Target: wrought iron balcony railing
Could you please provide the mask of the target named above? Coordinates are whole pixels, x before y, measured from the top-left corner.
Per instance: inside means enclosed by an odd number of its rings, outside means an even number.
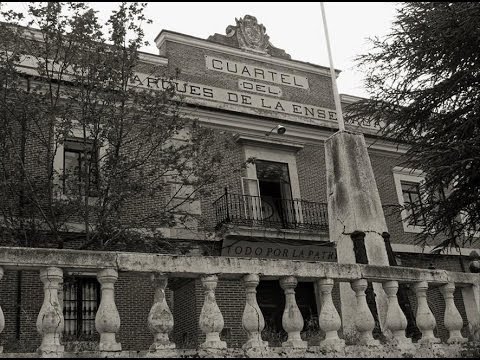
[[[266,196],[257,196],[236,194],[225,192],[226,193],[216,200],[213,204],[215,211],[217,228],[226,223],[257,227],[267,227],[287,229],[308,229],[313,230],[328,231],[328,227],[327,204],[308,201],[297,199],[283,199]]]

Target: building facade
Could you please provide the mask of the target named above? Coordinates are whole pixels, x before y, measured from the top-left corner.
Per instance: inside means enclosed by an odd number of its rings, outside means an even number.
[[[186,112],[196,117],[201,124],[232,137],[236,145],[225,155],[241,168],[247,159],[256,159],[247,165],[240,176],[232,176],[212,187],[212,196],[197,198],[186,210],[198,216],[187,225],[164,229],[168,240],[185,248],[188,255],[270,258],[304,261],[337,262],[335,243],[330,240],[328,229],[325,141],[338,129],[329,68],[292,59],[285,51],[272,46],[264,26],[248,15],[228,27],[225,34],[215,34],[205,39],[163,30],[155,39],[159,54],[140,54],[141,65],[131,83],[139,88],[162,89],[166,84],[162,79],[175,75],[176,92],[184,96]],[[402,167],[402,155],[407,150],[379,136],[375,127],[347,124],[347,129],[364,134],[386,220],[395,261],[399,266],[465,271],[466,257],[473,248],[436,256],[428,254],[435,244],[422,248],[416,244],[416,236],[422,227],[422,219],[406,221],[408,214],[400,205],[422,202],[418,184],[422,181],[422,171]],[[39,338],[34,321],[42,304],[42,299],[25,295],[34,292],[42,293],[37,273],[26,271],[7,271],[0,285],[0,301],[5,314],[6,326],[1,338],[5,350],[19,348],[28,351],[35,350]],[[65,319],[64,341],[68,346],[89,348],[98,336],[94,322],[100,294],[94,273],[65,274],[62,299]],[[116,287],[118,308],[122,321],[119,337],[124,349],[144,349],[152,342],[147,327],[137,323],[139,318],[147,318],[153,292],[147,277],[120,273]],[[178,347],[195,347],[204,340],[197,322],[203,303],[203,290],[199,279],[170,279],[166,296],[176,321],[172,337]],[[247,339],[241,323],[245,300],[243,285],[239,280],[221,279],[215,294],[225,322],[221,336],[230,347],[240,347]],[[263,336],[273,344],[281,342],[284,294],[277,280],[262,279],[257,289],[257,299],[267,325]],[[318,337],[318,318],[321,294],[312,281],[300,281],[296,289],[296,300],[305,320],[304,335],[308,340]],[[72,140],[59,149],[54,165],[60,168],[81,164],[81,147]],[[431,289],[430,305],[434,313],[442,314],[445,308],[439,289]],[[414,293],[405,287],[404,306],[415,308]],[[461,293],[457,291],[454,299],[466,325],[467,321],[461,300]],[[342,106],[347,107],[359,98],[342,94]],[[334,304],[340,312],[340,292],[337,286],[333,291]],[[436,336],[446,339],[449,332],[439,323]],[[159,206],[157,202],[146,199],[143,206]],[[171,182],[172,193],[176,193],[176,184]]]

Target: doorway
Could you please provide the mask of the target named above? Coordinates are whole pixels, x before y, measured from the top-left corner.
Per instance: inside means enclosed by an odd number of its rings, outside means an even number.
[[[288,228],[291,223],[295,221],[295,216],[292,195],[288,164],[285,163],[261,160],[256,160],[255,163],[258,182],[259,195],[261,200],[261,206],[264,221],[272,225],[279,225],[283,228]]]

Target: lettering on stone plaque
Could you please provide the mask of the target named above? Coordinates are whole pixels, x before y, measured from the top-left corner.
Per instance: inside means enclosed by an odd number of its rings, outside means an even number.
[[[321,120],[332,121],[336,121],[336,112],[333,110],[306,104],[297,103],[265,95],[229,90],[196,83],[191,83],[179,80],[174,80],[170,83],[168,79],[137,73],[130,80],[130,85],[133,87],[150,89],[155,90],[165,90],[172,86],[177,94],[184,96],[185,102],[211,106],[219,108],[227,108],[231,110],[243,112],[254,113],[259,109],[271,112],[319,121]],[[321,122],[309,121],[309,123],[316,124]],[[271,91],[275,91],[272,87]]]
[[[238,80],[238,84],[241,91],[242,90],[253,92],[270,96],[275,96],[279,97],[282,96],[282,91],[279,87],[272,85],[263,84],[248,80]]]
[[[282,244],[257,241],[226,239],[223,242],[221,256],[242,257],[269,258],[295,260],[314,261],[337,262],[336,250],[332,244]]]
[[[302,89],[309,89],[308,80],[306,77],[280,71],[273,69],[266,68],[228,60],[205,55],[206,65],[206,69],[248,78],[264,81],[287,86],[290,86]]]

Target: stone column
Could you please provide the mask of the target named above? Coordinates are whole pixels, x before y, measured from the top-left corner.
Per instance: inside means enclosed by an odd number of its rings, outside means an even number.
[[[461,330],[463,326],[463,320],[454,302],[453,294],[455,290],[455,283],[448,283],[448,284],[441,286],[440,289],[445,301],[445,308],[444,323],[445,327],[449,330],[449,338],[446,342],[450,344],[453,343],[463,343],[468,341],[461,334]]]
[[[2,312],[1,303],[0,305],[0,335],[3,331],[5,326],[5,320],[3,310]],[[3,267],[0,266],[0,279],[1,281],[4,275],[4,271]],[[0,346],[0,354],[3,353],[3,346]]]
[[[297,305],[295,297],[295,290],[294,290],[298,283],[296,278],[292,276],[281,278],[280,284],[285,294],[285,308],[283,313],[282,322],[283,329],[287,332],[288,336],[287,341],[282,343],[282,347],[295,348],[307,348],[307,342],[301,339],[300,332],[303,328],[304,322],[302,315]]]
[[[168,280],[167,275],[158,273],[151,275],[151,280],[155,291],[154,298],[154,302],[148,316],[148,327],[154,335],[154,341],[149,350],[152,352],[170,349],[175,349],[175,344],[169,340],[169,334],[172,330],[174,325],[174,319],[166,301],[165,290]]]
[[[64,328],[64,323],[63,310],[60,306],[58,298],[59,285],[63,279],[63,269],[55,267],[50,267],[40,270],[40,279],[44,285],[44,298],[42,306],[38,315],[36,324],[37,330],[42,337],[42,342],[37,352],[42,356],[53,357],[62,356],[64,350],[64,346],[60,344],[60,338]]]
[[[242,348],[245,350],[253,349],[266,350],[268,346],[268,342],[262,340],[261,333],[265,326],[265,323],[263,315],[258,305],[256,295],[256,288],[259,283],[259,276],[256,274],[250,274],[243,277],[246,294],[246,302],[242,320],[242,326],[247,333],[248,339]]]
[[[220,340],[219,335],[224,326],[224,321],[220,310],[216,302],[215,291],[218,281],[218,277],[215,275],[206,275],[201,278],[202,285],[205,292],[205,297],[199,320],[199,326],[202,331],[206,335],[206,339],[204,343],[200,345],[200,349],[224,349],[227,347],[226,342]]]
[[[114,285],[118,277],[118,272],[114,269],[105,269],[97,272],[97,278],[101,285],[101,301],[96,314],[95,322],[95,326],[100,336],[99,350],[106,352],[114,352],[121,351],[121,344],[116,341],[116,334],[119,330],[120,326],[120,317],[115,303],[114,294]]]
[[[320,290],[322,302],[321,309],[319,316],[319,326],[325,333],[325,339],[320,342],[320,347],[338,351],[343,349],[345,345],[345,341],[338,336],[338,331],[341,327],[341,320],[337,310],[333,304],[332,295],[332,291],[334,284],[334,280],[329,278],[317,280],[317,285]]]
[[[422,344],[440,343],[440,339],[435,337],[433,332],[436,326],[436,321],[434,316],[428,304],[427,297],[428,283],[424,280],[413,285],[416,295],[417,300],[416,323],[417,326],[422,333],[422,337],[418,342]]]
[[[330,240],[336,243],[338,263],[356,263],[352,240],[350,235],[356,231],[365,232],[365,247],[368,258],[369,264],[389,266],[388,257],[382,233],[388,232],[380,198],[364,138],[362,134],[349,131],[339,131],[325,141],[325,151],[327,178],[328,210]],[[348,283],[341,282],[340,287],[341,307],[343,331],[345,339],[355,339],[357,335],[354,321],[356,304],[355,296]],[[387,298],[380,283],[373,283],[376,305],[382,331],[384,331],[387,309]]]
[[[356,305],[354,309],[355,316],[353,320],[354,320],[358,336],[358,343],[362,345],[366,345],[375,346],[380,344],[379,341],[373,338],[372,332],[375,327],[375,322],[367,303],[366,298],[365,290],[367,289],[368,283],[366,279],[359,279],[352,282],[351,285],[356,297]]]
[[[472,337],[476,341],[480,341],[480,303],[478,293],[479,295],[479,284],[463,287],[461,289],[466,313],[469,324],[469,331]]]
[[[397,294],[399,286],[397,281],[388,281],[383,284],[383,287],[388,297],[388,302],[387,315],[385,325],[392,333],[394,341],[399,345],[411,345],[412,343],[411,339],[406,337],[405,332],[407,325],[407,320],[398,302]]]

